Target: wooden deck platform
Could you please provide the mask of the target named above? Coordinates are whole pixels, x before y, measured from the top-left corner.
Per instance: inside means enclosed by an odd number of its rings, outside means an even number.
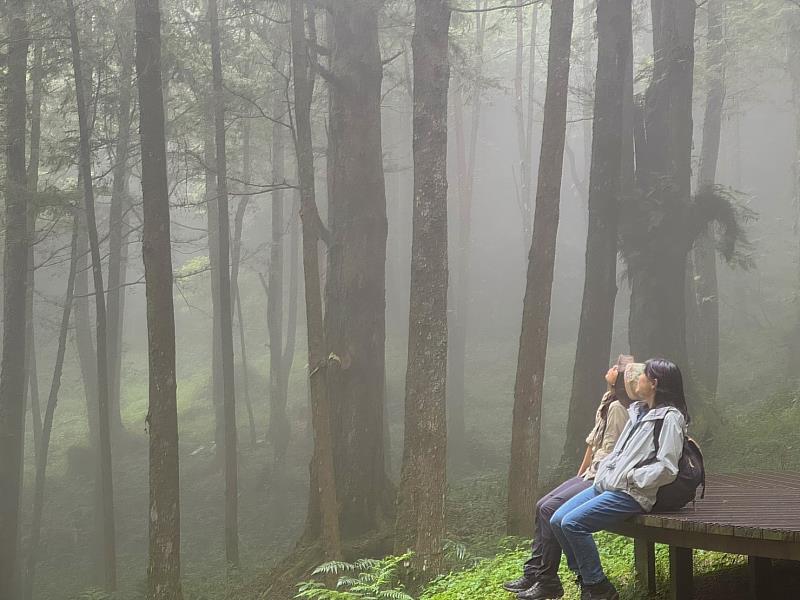
[[[611,530],[635,540],[636,569],[639,579],[651,592],[655,591],[655,565],[654,542],[670,545],[671,597],[675,600],[689,600],[693,598],[692,581],[692,548],[748,555],[751,572],[752,597],[758,600],[771,598],[771,559],[800,560],[800,473],[774,472],[764,473],[708,476],[706,498],[677,512],[640,515]]]

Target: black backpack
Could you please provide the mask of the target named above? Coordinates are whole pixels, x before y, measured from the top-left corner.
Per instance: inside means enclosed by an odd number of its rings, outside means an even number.
[[[653,508],[653,512],[673,512],[681,509],[690,503],[695,503],[697,488],[702,485],[701,500],[705,495],[705,474],[703,454],[696,442],[688,436],[684,436],[683,452],[678,464],[678,473],[676,478],[673,482],[658,489],[656,502]],[[663,420],[657,420],[654,425],[654,434],[655,456],[657,456],[659,448],[659,440],[663,425]]]

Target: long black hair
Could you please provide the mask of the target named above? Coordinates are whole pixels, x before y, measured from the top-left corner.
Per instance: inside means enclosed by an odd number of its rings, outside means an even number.
[[[655,401],[656,406],[663,405],[673,406],[683,414],[687,424],[691,421],[684,392],[682,373],[676,364],[666,359],[655,358],[648,360],[645,364],[645,374],[651,381],[656,380]]]

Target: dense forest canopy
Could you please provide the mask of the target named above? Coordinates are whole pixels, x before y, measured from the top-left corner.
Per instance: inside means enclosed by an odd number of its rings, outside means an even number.
[[[464,554],[487,555],[506,536],[531,537],[535,501],[554,483],[577,471],[612,356],[669,357],[683,370],[694,435],[703,445],[709,470],[799,469],[800,261],[800,5],[786,0],[7,0],[1,3],[2,153],[2,369],[0,373],[0,600],[119,598],[292,598],[322,562],[394,556],[407,592],[417,597],[436,576],[470,566]]]

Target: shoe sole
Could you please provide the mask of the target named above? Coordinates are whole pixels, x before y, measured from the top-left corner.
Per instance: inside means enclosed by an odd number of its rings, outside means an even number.
[[[564,597],[564,592],[562,592],[558,595],[551,595],[544,597],[540,597],[536,599],[538,600],[559,600]],[[618,600],[618,597],[617,599],[614,600]]]

